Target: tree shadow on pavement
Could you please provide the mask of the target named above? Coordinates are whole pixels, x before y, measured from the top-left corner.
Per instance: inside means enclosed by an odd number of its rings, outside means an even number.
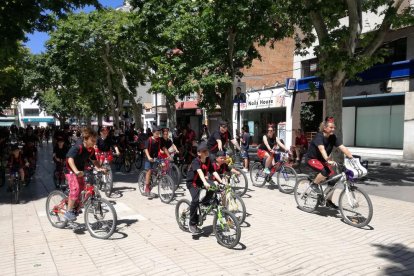
[[[361,182],[366,185],[374,185],[377,183],[386,186],[414,186],[414,170],[411,168],[396,167],[386,166],[370,166],[369,168],[368,175]]]
[[[380,251],[375,255],[381,258],[387,259],[393,263],[381,269],[382,270],[382,274],[387,275],[414,275],[414,249],[410,248],[405,245],[398,243],[385,245],[381,244],[371,244],[375,247]]]

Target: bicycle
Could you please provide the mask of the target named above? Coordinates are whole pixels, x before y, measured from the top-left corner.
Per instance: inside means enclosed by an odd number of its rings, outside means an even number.
[[[215,192],[211,199],[208,206],[205,206],[200,203],[197,207],[198,221],[198,226],[202,226],[208,214],[212,212],[214,213],[213,224],[213,231],[218,243],[223,246],[230,249],[234,247],[239,243],[241,236],[241,230],[239,222],[235,215],[225,208],[222,204],[222,193],[225,188],[224,185],[213,186],[212,185],[209,190]],[[175,212],[176,220],[180,229],[189,233],[190,209],[190,201],[187,199],[182,199],[177,202]]]
[[[115,232],[117,221],[117,215],[115,209],[109,201],[101,197],[98,187],[93,183],[94,177],[93,173],[89,170],[85,172],[85,186],[80,196],[75,205],[76,207],[75,211],[79,214],[81,209],[84,208],[84,219],[86,227],[91,236],[101,239],[107,239]],[[52,225],[54,227],[62,229],[69,225],[71,227],[75,230],[79,228],[76,223],[65,220],[64,215],[67,210],[68,196],[60,190],[54,190],[48,196],[46,202],[46,212],[48,219]]]
[[[173,199],[175,195],[175,184],[173,179],[168,175],[164,169],[165,164],[166,163],[159,159],[154,159],[155,166],[152,170],[150,184],[150,190],[156,186],[158,186],[158,195],[163,203],[170,203]],[[145,182],[147,170],[142,170],[138,177],[138,186],[139,190],[142,195],[145,193]]]
[[[95,174],[95,178],[99,185],[99,190],[104,190],[105,194],[108,198],[111,196],[113,189],[113,175],[112,170],[110,164],[108,160],[108,153],[103,153],[104,156],[104,160],[101,166],[104,170],[104,172],[100,171]]]
[[[172,161],[169,161],[168,164],[167,172],[175,182],[175,190],[177,189],[180,184],[182,179],[182,175],[180,170],[178,166],[175,163],[177,159],[175,154],[173,153],[171,153],[171,155]]]
[[[58,189],[62,189],[63,188],[62,186],[63,182],[65,185],[63,186],[67,186],[66,184],[66,180],[64,172],[64,162],[62,161],[60,161],[55,163],[56,165],[53,176],[53,180],[56,188]]]
[[[236,166],[234,155],[229,153],[230,152],[226,152],[226,162],[231,169],[236,169],[239,173],[239,175],[232,173],[231,172],[232,176],[229,180],[229,183],[235,192],[235,193],[241,197],[247,192],[248,188],[248,179],[245,172],[241,170],[243,168],[240,164],[237,168]]]
[[[276,178],[276,182],[278,186],[279,191],[283,193],[289,194],[294,191],[294,187],[297,181],[297,174],[296,172],[287,161],[287,153],[280,153],[280,159],[271,167],[270,174],[266,175],[264,171],[264,164],[265,160],[257,161],[251,166],[250,177],[254,186],[259,187],[263,187],[267,182],[271,184],[275,183],[272,178]],[[273,158],[273,152],[270,158]]]
[[[12,202],[16,204],[17,204],[21,201],[19,199],[21,187],[21,182],[20,178],[19,171],[12,171],[11,174],[11,180],[12,198]]]
[[[337,174],[329,178],[318,185],[322,192],[315,192],[310,186],[313,180],[311,176],[300,180],[295,184],[294,192],[295,200],[300,210],[311,213],[315,211],[318,206],[326,204],[326,196],[335,189],[338,185],[343,186],[343,189],[339,196],[339,201],[338,206],[342,217],[346,223],[352,226],[360,228],[366,226],[371,221],[373,214],[373,208],[372,203],[367,193],[361,189],[355,186],[356,179],[353,172],[342,165],[337,166]],[[364,204],[366,213],[367,214],[362,215],[360,209]]]
[[[235,192],[233,187],[231,184],[236,175],[231,173],[232,174],[227,174],[222,177],[225,183],[223,192],[221,195],[223,199],[222,200],[223,207],[224,207],[228,210],[235,215],[238,220],[240,225],[244,222],[247,214],[246,209],[245,203],[244,202],[240,195]]]

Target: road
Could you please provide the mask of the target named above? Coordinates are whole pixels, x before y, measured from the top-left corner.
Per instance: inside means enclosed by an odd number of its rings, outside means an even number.
[[[117,232],[108,240],[93,239],[86,230],[75,233],[71,230],[53,228],[46,217],[45,206],[46,197],[53,188],[51,173],[53,169],[50,159],[51,146],[40,149],[38,166],[34,182],[22,192],[22,204],[10,204],[10,194],[6,194],[3,187],[0,194],[0,257],[1,275],[178,275],[414,275],[414,205],[410,202],[370,194],[374,209],[374,216],[369,226],[364,229],[355,228],[345,224],[336,211],[320,208],[314,215],[297,210],[293,196],[283,194],[270,185],[260,188],[251,187],[244,199],[248,214],[242,229],[240,244],[232,251],[217,244],[211,228],[211,219],[207,219],[203,228],[206,234],[196,238],[178,229],[174,215],[175,201],[171,204],[163,204],[157,199],[149,200],[141,196],[136,189],[137,171],[127,174],[115,173],[115,195],[111,198],[118,215]],[[379,183],[377,187],[384,187],[397,189],[401,186],[389,186]],[[184,191],[178,198],[190,196]],[[82,223],[82,215],[78,220]]]

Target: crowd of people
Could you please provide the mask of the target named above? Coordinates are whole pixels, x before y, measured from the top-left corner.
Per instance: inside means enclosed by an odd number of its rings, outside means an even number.
[[[172,153],[179,154],[189,165],[186,182],[192,199],[191,204],[190,232],[198,234],[201,230],[197,226],[197,215],[195,211],[199,203],[199,196],[202,188],[208,189],[211,185],[223,182],[222,175],[232,170],[237,175],[240,171],[231,169],[226,163],[226,146],[231,142],[240,153],[244,172],[249,170],[249,157],[248,152],[251,139],[247,125],[243,127],[238,141],[229,133],[227,121],[220,121],[218,129],[210,134],[207,127],[203,125],[201,132],[197,140],[195,131],[189,126],[182,128],[176,127],[172,130],[166,128],[155,126],[145,132],[141,129],[135,130],[133,124],[122,133],[118,133],[109,127],[100,127],[98,131],[88,128],[70,127],[66,125],[62,129],[33,127],[21,128],[13,127],[0,129],[0,143],[1,165],[0,186],[6,183],[5,167],[9,169],[9,174],[18,173],[23,185],[27,184],[26,180],[29,176],[29,168],[36,169],[37,149],[44,142],[48,144],[51,136],[53,145],[53,154],[52,158],[56,166],[56,171],[63,170],[70,190],[69,195],[68,210],[64,217],[68,220],[75,220],[77,215],[74,209],[74,204],[79,197],[84,185],[83,170],[87,163],[91,162],[99,170],[103,170],[101,166],[105,157],[110,163],[113,159],[113,155],[122,155],[128,147],[134,146],[143,151],[144,163],[144,168],[147,172],[145,180],[145,195],[150,198],[154,196],[151,192],[150,179],[155,160],[161,158],[168,161],[172,161]],[[306,163],[318,173],[312,185],[313,189],[317,190],[320,183],[333,174],[331,154],[333,147],[337,147],[349,158],[354,158],[338,137],[334,134],[335,126],[333,118],[329,117],[322,122],[319,132],[309,144],[302,130],[297,131],[294,145],[290,148],[290,152],[297,164],[305,156]],[[264,162],[264,173],[269,174],[269,168],[275,164],[280,158],[280,152],[289,152],[288,148],[276,135],[274,125],[269,124],[262,143],[258,146],[257,155]],[[336,208],[330,196],[326,206]],[[208,202],[210,194],[208,192],[202,204]],[[11,191],[10,180],[6,191]]]

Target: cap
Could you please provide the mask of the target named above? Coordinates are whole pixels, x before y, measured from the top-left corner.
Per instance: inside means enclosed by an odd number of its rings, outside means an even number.
[[[223,120],[222,119],[219,123],[220,126],[225,126],[223,125],[227,126],[228,124],[229,123]]]
[[[203,142],[199,144],[197,148],[197,152],[201,152],[207,150],[208,150],[208,148],[207,143]]]
[[[162,129],[162,127],[155,125],[152,126],[152,130],[153,132],[157,131],[161,131]]]
[[[225,157],[226,155],[224,151],[219,151],[215,154],[216,156],[217,157]]]

